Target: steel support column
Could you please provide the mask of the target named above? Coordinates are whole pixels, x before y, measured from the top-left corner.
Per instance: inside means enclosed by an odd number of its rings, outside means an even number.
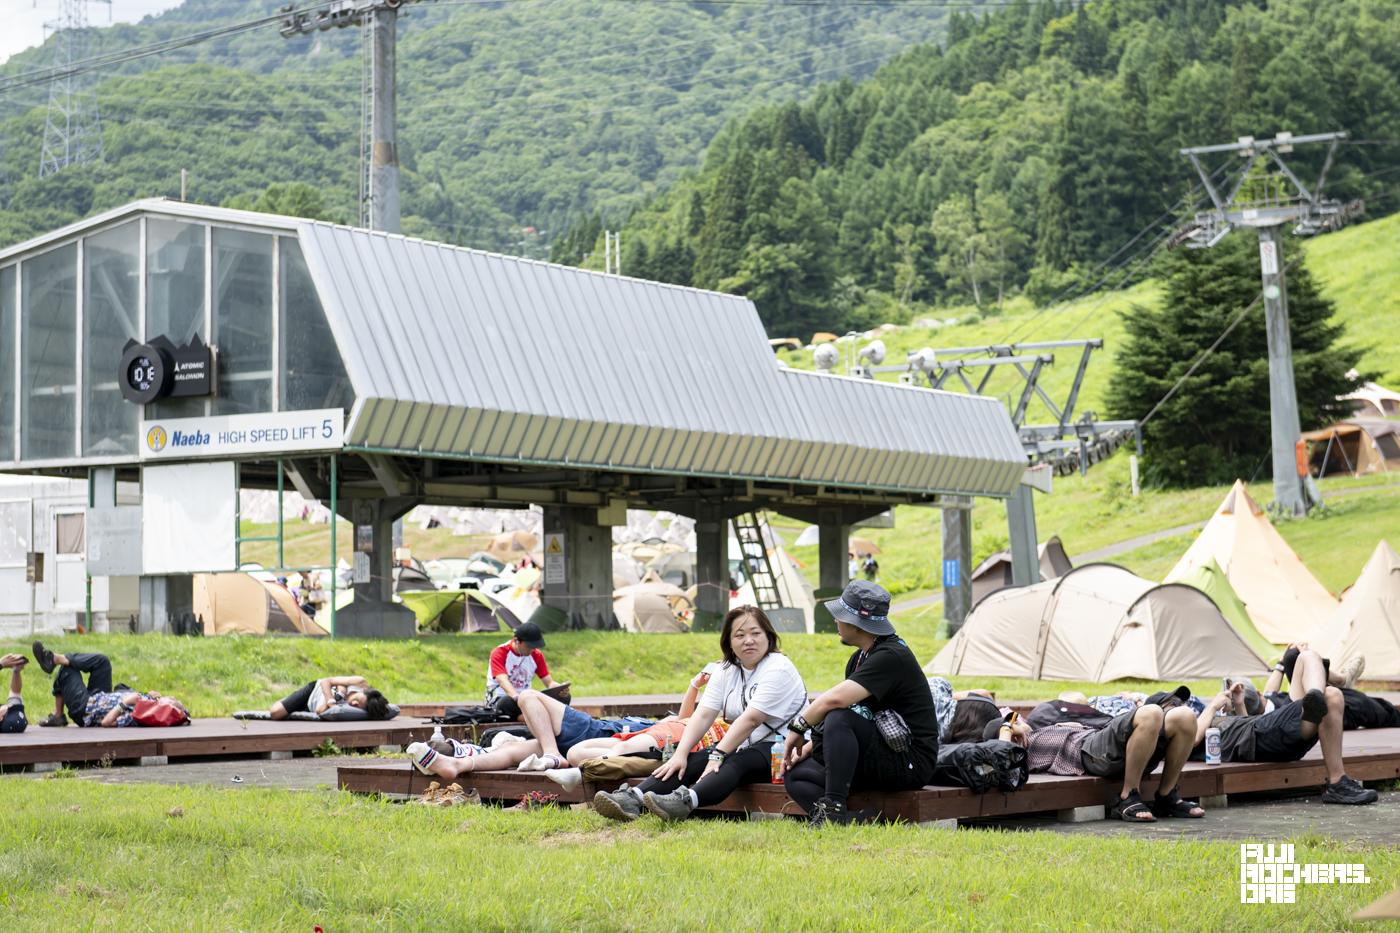
[[[946,497],[947,504],[941,509],[942,557],[943,611],[949,637],[959,631],[971,609],[972,513],[972,499],[960,497]],[[955,561],[956,565],[950,565],[949,561]]]
[[[1007,510],[1010,545],[1012,556],[1012,586],[1026,586],[1040,581],[1038,544],[1032,487],[1021,484],[1007,501]]]
[[[1274,507],[1285,514],[1302,515],[1315,503],[1297,468],[1295,448],[1301,433],[1292,356],[1286,282],[1280,226],[1258,227],[1269,364],[1269,377],[1271,420],[1271,451],[1274,493]]]

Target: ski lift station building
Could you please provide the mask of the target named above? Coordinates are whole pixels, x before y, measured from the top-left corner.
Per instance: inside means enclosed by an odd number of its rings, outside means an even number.
[[[164,630],[191,607],[193,574],[239,567],[238,490],[294,488],[353,523],[355,598],[332,623],[341,636],[405,635],[414,631],[412,613],[392,601],[392,523],[416,504],[543,508],[546,543],[544,601],[577,626],[602,627],[611,616],[611,525],[625,523],[626,508],[667,509],[697,521],[698,626],[713,626],[727,606],[727,525],[737,516],[767,509],[819,525],[821,586],[844,585],[848,528],[899,503],[965,509],[973,497],[1009,497],[1022,481],[1028,460],[1011,420],[998,400],[862,379],[787,370],[776,364],[754,305],[745,298],[620,277],[318,222],[161,200],[138,201],[0,251],[0,472],[54,476],[87,483],[86,516],[79,545],[66,512],[31,510],[25,537],[8,522],[0,531],[0,591],[24,582],[35,540],[62,537],[99,592],[134,593],[137,630]],[[41,627],[73,627],[72,599]],[[20,618],[6,605],[0,623]]]

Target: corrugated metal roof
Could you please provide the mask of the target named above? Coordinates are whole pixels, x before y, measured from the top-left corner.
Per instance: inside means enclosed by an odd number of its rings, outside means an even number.
[[[993,399],[779,368],[753,304],[744,298],[615,276],[328,224],[302,222],[298,233],[358,399],[347,429],[347,443],[355,447],[507,462],[719,476],[897,491],[1006,495],[1018,484],[1027,462],[1016,432],[1001,403]]]

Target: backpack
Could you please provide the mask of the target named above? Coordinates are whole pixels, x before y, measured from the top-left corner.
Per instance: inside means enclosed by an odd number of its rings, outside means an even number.
[[[191,722],[186,711],[172,699],[167,697],[155,699],[143,698],[137,701],[131,714],[133,721],[142,726],[155,727],[167,727],[187,725]]]
[[[480,725],[504,722],[515,722],[513,718],[503,714],[493,706],[473,705],[466,706],[450,706],[446,707],[442,716],[431,717],[430,722],[442,724],[473,725]]]
[[[1023,787],[1029,779],[1028,758],[1026,750],[1015,743],[998,740],[940,746],[932,780],[933,784],[966,786],[979,795],[995,789],[1009,794]]]
[[[1025,720],[1032,730],[1038,730],[1053,725],[1070,722],[1082,724],[1094,729],[1103,729],[1114,717],[1101,713],[1093,707],[1071,702],[1055,700],[1041,703],[1034,707],[1030,713],[1026,715]]]

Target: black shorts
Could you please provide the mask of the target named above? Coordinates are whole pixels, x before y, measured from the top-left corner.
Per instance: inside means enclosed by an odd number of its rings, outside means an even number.
[[[3,716],[0,716],[0,733],[23,733],[27,727],[27,722],[24,705],[20,703],[11,703],[3,707]]]
[[[310,697],[317,683],[313,680],[280,701],[285,711],[289,713],[298,712],[315,712],[308,709]]]
[[[1262,716],[1250,717],[1246,720],[1252,727],[1254,735],[1254,762],[1288,762],[1300,760],[1318,741],[1316,732],[1312,739],[1304,739],[1301,735],[1303,703],[1295,702]]]
[[[1081,759],[1087,774],[1106,778],[1124,777],[1127,743],[1135,727],[1134,720],[1137,710],[1131,710],[1114,717],[1107,725],[1086,737],[1081,747]],[[1164,757],[1166,741],[1164,734],[1159,733],[1154,751],[1142,773],[1150,773]]]

